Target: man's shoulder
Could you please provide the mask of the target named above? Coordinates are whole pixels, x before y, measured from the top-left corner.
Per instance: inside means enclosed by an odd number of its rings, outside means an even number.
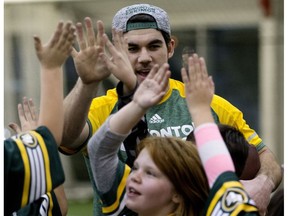
[[[97,106],[97,107],[101,106],[105,105],[103,106],[114,104],[116,103],[118,99],[118,95],[116,91],[116,88],[111,89],[107,90],[106,94],[104,95],[95,97],[92,101],[92,102],[91,106],[93,107]]]
[[[184,83],[178,80],[177,80],[170,78],[169,81],[169,85],[171,90],[174,91],[172,90],[176,91],[175,90],[179,92],[179,93],[184,99],[185,95],[185,88]]]
[[[230,102],[226,99],[218,95],[214,94],[211,104],[211,107],[216,110],[220,109],[221,110],[225,110],[227,112],[237,112],[241,111]]]
[[[176,80],[171,78],[169,79],[169,83],[172,89],[173,88],[183,88],[184,87],[184,83],[178,80]]]

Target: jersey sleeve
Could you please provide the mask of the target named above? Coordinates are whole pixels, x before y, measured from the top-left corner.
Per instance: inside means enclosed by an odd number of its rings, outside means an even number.
[[[243,134],[248,142],[253,145],[257,148],[257,151],[260,151],[265,145],[262,140],[256,132],[256,131],[251,128],[250,127],[245,120],[243,116],[243,113],[229,102],[220,96],[214,95],[211,105],[211,107],[214,112],[213,114],[217,116],[216,117],[221,124],[226,124],[232,126],[236,128],[243,133]]]
[[[51,191],[64,182],[64,173],[55,140],[48,128],[42,126],[33,131],[25,132],[12,137],[4,141],[4,197],[5,213],[9,214],[33,202],[38,199],[43,195]]]
[[[259,215],[258,210],[256,206],[254,201],[249,197],[243,186],[239,181],[238,178],[234,172],[228,172],[223,173],[218,177],[210,191],[209,195],[204,211],[203,215],[207,216],[214,215],[229,215],[254,216]]]
[[[123,212],[126,212],[127,210],[125,207],[126,202],[125,201],[125,197],[124,199],[126,192],[125,188],[126,186],[126,182],[131,170],[131,168],[123,162],[119,161],[117,169],[116,177],[112,187],[108,192],[104,193],[102,193],[98,191],[102,204],[102,213],[105,215],[123,215]]]
[[[51,193],[49,191],[48,193],[43,195],[37,200],[29,204],[23,208],[19,209],[16,213],[16,215],[26,216],[39,215],[45,215],[49,216],[56,215],[62,215],[60,207],[58,203],[58,201],[54,192],[53,190]]]

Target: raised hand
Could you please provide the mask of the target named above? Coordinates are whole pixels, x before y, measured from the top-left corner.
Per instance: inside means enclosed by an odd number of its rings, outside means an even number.
[[[144,81],[140,84],[135,93],[133,99],[134,102],[138,104],[141,108],[146,109],[158,103],[162,98],[167,90],[168,86],[168,81],[171,74],[169,70],[169,65],[166,63],[159,68],[158,64],[154,66]]]
[[[193,54],[193,56],[188,58],[188,73],[184,67],[181,70],[182,78],[185,85],[186,103],[187,101],[188,108],[194,123],[196,127],[197,126],[203,123],[208,122],[213,122],[213,118],[211,114],[210,108],[210,104],[212,100],[215,88],[212,78],[213,77],[209,77],[207,71],[205,62],[203,58],[199,58],[197,54]]]
[[[76,26],[77,39],[79,47],[79,52],[75,49],[73,49],[72,54],[77,72],[79,76],[84,84],[88,84],[101,81],[109,76],[111,72],[107,68],[105,63],[99,57],[100,53],[103,53],[105,44],[104,39],[105,34],[104,29],[104,25],[102,21],[97,21],[97,40],[95,40],[95,35],[92,21],[90,17],[86,17],[84,21],[87,34],[87,38],[84,37],[83,27],[82,23],[77,23]]]
[[[32,99],[29,99],[29,100],[25,97],[24,96],[22,103],[18,104],[18,115],[20,122],[20,126],[13,122],[8,125],[11,129],[17,133],[19,133],[34,129],[38,126],[38,113],[35,105],[34,104]]]
[[[188,73],[185,68],[181,69],[182,78],[185,85],[185,89],[186,99],[190,112],[196,110],[201,110],[202,107],[209,107],[214,93],[214,84],[212,78],[208,76],[208,75],[204,58],[199,58],[197,54],[193,54],[193,57],[189,57],[188,61],[188,65],[189,71],[188,69]]]
[[[135,74],[129,59],[128,56],[128,44],[125,42],[122,31],[117,31],[114,29],[112,29],[113,45],[112,43],[105,34],[105,40],[106,44],[111,56],[107,57],[109,56],[102,54],[101,56],[105,62],[107,66],[107,67],[115,77],[122,81],[129,90],[134,90],[137,80],[137,78]]]
[[[34,36],[34,44],[36,52],[38,58],[41,63],[42,67],[49,69],[62,66],[62,65],[70,54],[72,50],[72,44],[74,43],[75,37],[75,28],[70,21],[65,24],[61,21],[58,24],[57,28],[52,37],[47,44],[43,45],[39,37],[38,36]]]

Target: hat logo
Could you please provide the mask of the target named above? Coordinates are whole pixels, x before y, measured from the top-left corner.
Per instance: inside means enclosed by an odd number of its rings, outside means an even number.
[[[146,13],[155,13],[155,11],[156,13],[155,8],[144,6],[136,6],[138,7],[127,8],[126,12],[126,16],[127,15],[133,14],[141,12]]]

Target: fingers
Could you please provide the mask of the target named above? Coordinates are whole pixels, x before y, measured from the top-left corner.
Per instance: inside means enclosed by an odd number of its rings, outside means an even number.
[[[106,34],[103,36],[106,42],[106,45],[110,54],[111,54],[114,59],[117,57],[118,52],[116,48],[109,39]]]
[[[76,26],[76,30],[77,40],[79,47],[80,50],[84,50],[86,47],[86,42],[84,36],[83,28],[82,23],[77,23]]]
[[[208,77],[208,74],[205,60],[202,56],[200,59],[199,57],[199,62],[203,77]]]
[[[157,82],[161,89],[166,88],[168,84],[169,76],[170,78],[171,72],[169,70],[169,64],[165,63],[160,67],[160,69],[158,65],[154,65],[153,67],[146,78],[147,80],[152,79]]]
[[[23,105],[22,105],[24,112],[24,114],[23,114],[26,120],[28,121],[32,121],[33,119],[29,105],[28,100],[25,96],[23,99],[23,103],[22,101]]]
[[[57,27],[56,31],[54,33],[50,42],[50,47],[56,46],[54,45],[57,44],[60,39],[60,38],[62,34],[64,24],[63,21],[59,21]]]
[[[78,52],[74,47],[72,47],[71,56],[74,58],[77,56]]]
[[[8,126],[10,128],[16,133],[21,133],[21,128],[15,123],[9,123]]]
[[[58,42],[58,44],[59,50],[63,50],[64,53],[69,54],[71,53],[73,49],[72,45],[74,42],[76,36],[75,35],[75,28],[72,23],[73,22],[69,21],[65,24],[64,29],[63,33],[62,31],[61,37]]]
[[[170,70],[166,70],[160,84],[160,86],[164,91],[168,85],[170,76],[171,76],[171,71]],[[165,94],[165,90],[163,93]]]
[[[193,56],[188,58],[188,73],[185,68],[182,68],[181,71],[182,78],[184,83],[186,82],[186,83],[194,81],[200,79],[206,79],[208,76],[208,74],[205,61],[203,57],[201,57],[199,58],[197,54],[193,54]],[[186,70],[186,74],[185,72]]]
[[[102,46],[100,47],[104,47],[105,45],[105,41],[103,37],[104,33],[105,35],[104,23],[100,20],[98,21],[97,22],[97,45]]]
[[[92,21],[90,17],[86,17],[84,20],[87,33],[87,40],[88,46],[94,46],[95,44],[95,33],[93,27]]]
[[[159,65],[157,64],[153,66],[146,78],[147,79],[152,79],[155,75],[159,69]]]
[[[184,83],[186,87],[189,83],[189,80],[187,72],[185,68],[183,68],[185,67],[181,68],[181,74],[183,83],[184,81]]]
[[[31,98],[28,100],[29,110],[30,108],[31,117],[34,121],[38,121],[38,112],[36,106],[35,106],[33,101]]]
[[[42,43],[39,37],[35,35],[33,36],[34,40],[34,46],[37,53],[41,51],[42,47]]]
[[[156,81],[160,84],[164,81],[165,84],[166,74],[169,68],[169,64],[168,63],[164,63],[160,68],[156,74],[155,81]]]
[[[121,31],[117,31],[114,29],[112,29],[112,33],[113,43],[117,50],[125,50],[125,53],[127,49],[126,48],[124,39],[123,34],[123,32]]]

